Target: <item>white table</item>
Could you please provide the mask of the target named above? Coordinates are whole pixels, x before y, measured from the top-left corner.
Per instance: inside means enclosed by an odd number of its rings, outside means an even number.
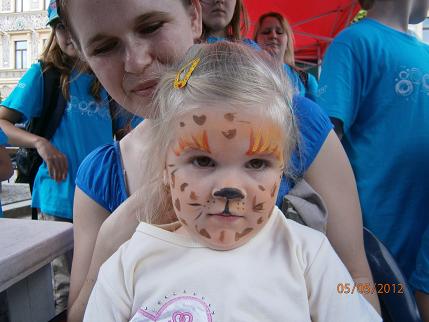
[[[73,248],[73,225],[69,223],[48,221],[37,221],[22,219],[0,219],[0,292],[5,292],[10,322],[26,321],[39,322],[46,322],[55,316],[50,261]]]

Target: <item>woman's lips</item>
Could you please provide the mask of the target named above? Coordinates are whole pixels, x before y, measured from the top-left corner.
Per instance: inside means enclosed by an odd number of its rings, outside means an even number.
[[[152,81],[147,81],[137,86],[132,89],[132,92],[137,95],[146,97],[148,96],[152,96],[153,93],[158,82],[155,80],[150,80]]]

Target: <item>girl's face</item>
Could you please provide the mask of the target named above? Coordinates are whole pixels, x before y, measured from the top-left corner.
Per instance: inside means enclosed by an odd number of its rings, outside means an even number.
[[[192,0],[194,6],[185,7],[181,1],[137,0],[113,0],[97,1],[75,0],[69,2],[69,15],[72,28],[82,55],[102,84],[113,98],[131,112],[146,117],[150,114],[150,103],[159,78],[163,71],[168,65],[178,60],[201,34],[201,9],[197,0]]]
[[[60,22],[54,26],[55,37],[58,44],[61,50],[66,54],[71,57],[76,57],[77,53],[71,39],[70,33],[65,29],[64,25]]]
[[[284,55],[287,49],[288,37],[279,20],[274,17],[266,17],[263,21],[256,39],[257,43],[272,56],[278,60],[283,62]]]
[[[212,36],[225,37],[225,31],[226,26],[230,23],[234,14],[234,10],[236,5],[236,0],[201,0],[202,12],[202,17],[204,25],[210,30],[210,35]]]
[[[226,250],[235,248],[244,244],[259,232],[268,220],[273,210],[281,179],[284,162],[283,157],[283,136],[280,129],[272,122],[250,113],[232,113],[228,105],[224,109],[203,107],[192,111],[177,120],[176,134],[168,150],[165,178],[170,187],[173,205],[177,216],[187,233],[197,240],[213,249]]]

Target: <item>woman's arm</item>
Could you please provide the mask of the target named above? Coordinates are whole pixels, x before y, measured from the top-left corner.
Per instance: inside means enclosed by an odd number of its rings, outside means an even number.
[[[69,300],[68,305],[70,311],[85,281],[85,278],[88,272],[96,241],[97,235],[103,222],[107,219],[110,213],[87,195],[77,187],[76,187],[74,199],[74,207],[73,211],[74,215],[74,250],[73,259],[70,282]]]
[[[68,167],[67,157],[63,153],[58,150],[45,138],[28,132],[13,125],[22,119],[22,114],[16,110],[1,106],[0,111],[0,126],[8,137],[8,143],[21,147],[35,148],[42,159],[46,162],[50,176],[56,181],[60,181],[65,179],[67,175]]]
[[[103,209],[106,218],[102,219],[102,212],[97,207],[101,207],[77,188],[76,190],[74,214],[75,246],[72,271],[69,302],[68,317],[69,322],[82,321],[85,310],[87,304],[92,290],[95,284],[100,266],[119,248],[119,246],[130,238],[134,232],[138,224],[137,216],[143,196],[137,191],[129,198],[109,216],[107,211]],[[98,217],[93,219],[85,218],[93,216]]]
[[[304,176],[308,183],[321,195],[327,206],[328,212],[327,236],[333,247],[349,271],[355,283],[373,283],[372,275],[366,257],[363,240],[363,230],[362,217],[356,185],[352,169],[344,150],[334,131],[331,130],[316,158]],[[364,296],[374,307],[380,313],[379,301],[376,294],[369,294]]]

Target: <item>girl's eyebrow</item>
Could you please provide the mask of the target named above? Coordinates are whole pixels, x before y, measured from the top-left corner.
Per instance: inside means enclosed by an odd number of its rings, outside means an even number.
[[[145,23],[152,22],[158,20],[167,20],[171,19],[171,17],[168,13],[160,11],[151,11],[140,15],[135,18],[133,23],[135,27],[140,26]],[[111,35],[101,33],[97,33],[97,34],[93,36],[87,41],[86,46],[87,47],[89,47],[95,43],[106,39],[112,37]]]

